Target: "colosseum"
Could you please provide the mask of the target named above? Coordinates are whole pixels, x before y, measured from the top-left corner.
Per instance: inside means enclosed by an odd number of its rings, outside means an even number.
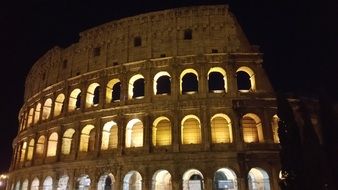
[[[27,75],[25,86],[24,103],[19,113],[19,132],[13,143],[13,156],[9,176],[9,190],[69,190],[73,189],[86,190],[109,190],[113,189],[134,190],[247,190],[279,190],[279,173],[280,169],[277,108],[276,97],[262,65],[264,57],[257,47],[250,44],[239,24],[227,5],[209,5],[178,8],[152,12],[113,21],[81,32],[79,40],[65,48],[54,47],[37,60]]]

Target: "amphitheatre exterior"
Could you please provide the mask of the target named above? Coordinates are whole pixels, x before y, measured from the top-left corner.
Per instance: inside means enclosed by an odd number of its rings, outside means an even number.
[[[113,21],[81,32],[79,41],[66,48],[56,47],[50,50],[37,61],[31,69],[26,79],[24,103],[19,114],[19,132],[13,143],[14,152],[9,175],[8,189],[22,190],[53,189],[63,190],[68,189],[111,189],[136,190],[203,189],[234,190],[257,189],[261,190],[278,189],[278,177],[280,169],[276,98],[262,66],[262,55],[255,46],[250,45],[241,28],[229,10],[227,5],[215,5],[178,8],[148,13]]]

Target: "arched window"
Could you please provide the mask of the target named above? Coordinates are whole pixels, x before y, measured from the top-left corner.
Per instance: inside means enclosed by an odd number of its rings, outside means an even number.
[[[63,107],[65,98],[64,94],[59,94],[56,99],[55,102],[54,111],[54,115],[55,117],[60,115],[63,111]]]
[[[227,115],[223,114],[215,114],[211,119],[211,129],[212,143],[229,143],[233,142],[232,134],[232,130],[231,121],[229,117]]]
[[[15,190],[20,190],[20,186],[21,182],[19,181],[17,181],[15,186]]]
[[[39,190],[39,185],[40,183],[38,178],[36,176],[32,182],[31,186],[31,190]]]
[[[82,130],[81,134],[80,143],[80,151],[83,152],[93,151],[95,147],[95,133],[94,126],[92,125],[86,125]]]
[[[55,132],[51,134],[48,141],[47,156],[48,157],[56,156],[57,147],[58,139],[58,134]]]
[[[21,156],[20,161],[23,162],[25,161],[25,157],[27,146],[27,142],[23,142],[21,149]]]
[[[215,173],[213,181],[213,189],[216,190],[237,190],[238,188],[236,175],[234,171],[228,168],[222,168],[218,170]]]
[[[183,71],[180,76],[180,90],[181,94],[194,94],[198,92],[198,73],[193,69],[187,69]]]
[[[34,124],[37,123],[40,119],[41,107],[41,103],[38,103],[36,106],[34,116]]]
[[[41,135],[43,136],[40,136],[37,142],[36,146],[36,150],[35,154],[36,152],[36,157],[38,158],[42,158],[44,153],[45,140],[45,136]]]
[[[172,181],[171,174],[166,170],[160,170],[156,171],[152,178],[152,190],[172,190]]]
[[[249,171],[248,176],[248,182],[249,190],[270,190],[270,186],[269,177],[267,173],[267,172],[260,168],[253,168]]]
[[[141,74],[137,74],[130,78],[128,86],[128,99],[140,99],[144,97],[144,93],[145,83],[144,78]]]
[[[156,119],[155,120],[153,123],[152,133],[153,145],[156,146],[160,146],[171,145],[172,138],[171,131],[171,124],[169,119],[165,117],[160,117]]]
[[[272,125],[273,139],[274,143],[280,143],[279,138],[278,131],[278,127],[279,117],[276,115],[275,114],[272,118],[271,127]]]
[[[236,73],[237,81],[237,85],[238,91],[243,92],[255,91],[256,89],[256,84],[254,72],[248,67],[243,66],[238,69],[237,69]]]
[[[29,142],[27,156],[27,160],[30,160],[28,161],[32,160],[33,156],[35,142],[34,139],[31,139]]]
[[[115,102],[120,101],[121,89],[121,83],[119,79],[113,79],[109,81],[106,88],[106,103]]]
[[[243,134],[244,142],[249,143],[254,143],[263,142],[264,140],[263,135],[262,126],[260,118],[256,115],[251,113],[249,113],[243,116],[241,121],[242,123]]]
[[[33,120],[34,108],[31,108],[28,115],[28,119],[27,124],[29,128],[32,124],[33,122]]]
[[[53,188],[53,181],[51,177],[49,176],[47,176],[44,181],[43,184],[43,190],[52,190]]]
[[[201,172],[195,169],[191,169],[187,171],[183,174],[183,190],[192,190],[190,189],[197,190],[203,190],[204,188],[204,178]]]
[[[102,139],[101,150],[105,150],[117,148],[118,140],[118,128],[117,124],[113,121],[111,121],[104,124],[102,134]]]
[[[153,86],[154,95],[167,95],[171,93],[171,78],[168,72],[164,71],[160,71],[162,72],[158,72],[154,77]]]
[[[219,67],[214,67],[210,69],[208,73],[208,82],[209,92],[216,93],[223,93],[227,91],[227,81],[226,74],[224,69]]]
[[[97,190],[111,190],[115,189],[114,187],[115,179],[113,175],[111,174],[106,175],[108,174],[100,176],[97,188]]]
[[[142,178],[139,172],[135,171],[129,171],[125,176],[123,180],[123,190],[142,190]]]
[[[66,175],[62,175],[64,176],[61,176],[58,182],[58,185],[57,190],[65,190],[69,189],[68,187],[68,183],[69,177]]]
[[[72,149],[72,142],[73,136],[75,132],[75,130],[71,128],[69,129],[68,129],[64,132],[63,136],[62,141],[61,153],[64,155],[69,155]]]
[[[21,129],[26,129],[27,127],[27,120],[28,114],[29,113],[25,112],[23,122],[23,128]]]
[[[70,112],[80,108],[81,102],[81,90],[79,89],[74,89],[71,93],[69,99],[68,111]]]
[[[142,147],[143,145],[143,123],[138,119],[133,119],[129,121],[126,127],[126,138],[125,145],[127,148],[132,147]]]
[[[87,91],[86,100],[86,108],[92,107],[93,106],[97,106],[99,102],[100,94],[100,85],[97,83],[94,83],[90,84]]]
[[[201,142],[201,131],[200,122],[199,118],[194,115],[188,115],[184,117],[181,123],[181,138],[182,144],[200,144]]]
[[[52,104],[52,99],[48,98],[45,102],[43,108],[42,116],[42,120],[45,120],[49,118],[50,116]]]
[[[29,184],[28,179],[25,179],[22,185],[21,190],[28,190],[28,182]]]
[[[78,190],[89,190],[90,188],[91,180],[88,175],[83,175],[77,179],[76,187],[74,187]]]

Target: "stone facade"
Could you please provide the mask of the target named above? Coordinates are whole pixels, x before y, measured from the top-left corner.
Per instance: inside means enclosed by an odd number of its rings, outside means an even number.
[[[179,8],[148,13],[111,22],[82,32],[79,41],[64,49],[57,47],[50,50],[36,62],[30,71],[26,80],[24,104],[19,112],[20,130],[13,142],[14,153],[9,176],[9,189],[179,189],[199,188],[208,189],[251,189],[278,189],[278,176],[280,168],[278,139],[276,140],[273,119],[277,112],[275,95],[262,66],[262,55],[255,47],[250,45],[233,15],[229,11],[226,5]],[[247,89],[239,88],[238,72],[244,72],[249,76]],[[221,88],[211,89],[211,74],[219,74],[223,76],[221,81],[215,79],[214,83],[222,82]],[[160,77],[169,78],[169,87],[165,93],[159,93]],[[197,80],[197,85],[191,90],[185,83]],[[140,95],[136,95],[137,80],[143,90]],[[212,131],[216,129],[227,135],[227,139]],[[226,178],[216,178],[216,172],[223,172]],[[162,172],[166,179],[157,176]],[[215,120],[224,124],[225,130]],[[116,91],[117,87],[119,95],[115,99]],[[248,139],[250,135],[254,135],[253,140]],[[112,181],[107,183],[107,176]]]

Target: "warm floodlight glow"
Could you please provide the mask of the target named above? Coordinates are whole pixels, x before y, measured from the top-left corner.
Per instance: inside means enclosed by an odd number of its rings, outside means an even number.
[[[200,121],[198,117],[194,115],[187,115],[182,119],[181,126],[181,140],[182,144],[200,144],[201,142],[201,132]]]
[[[48,157],[56,156],[57,146],[58,138],[58,134],[55,132],[51,134],[48,141],[47,156]]]
[[[74,89],[71,93],[69,99],[68,111],[71,112],[78,108],[80,107],[78,105],[81,103],[77,101],[81,101],[81,97],[80,96],[81,90],[77,88],[78,89]]]
[[[54,111],[54,115],[55,117],[60,115],[61,114],[63,110],[63,106],[65,98],[65,95],[63,94],[59,94],[56,99],[55,102]]]
[[[152,190],[172,190],[172,181],[171,174],[166,170],[159,170],[155,172],[152,178]]]
[[[273,139],[274,143],[280,143],[278,133],[278,127],[279,117],[276,115],[275,114],[272,118],[271,127],[272,125]]]
[[[212,67],[208,72],[208,80],[210,80],[209,75],[211,74],[209,73],[215,72],[219,73],[223,75],[224,86],[224,90],[226,93],[228,88],[227,85],[227,80],[226,73],[224,69],[220,67]],[[214,89],[214,93],[221,93],[224,91],[217,90],[219,91],[215,90]]]
[[[84,152],[88,152],[88,151],[93,149],[95,136],[94,127],[93,125],[86,125],[82,130],[80,140],[80,144],[79,151]]]
[[[198,84],[198,77],[199,79],[198,74],[196,71],[196,70],[189,68],[190,69],[185,69],[180,75],[180,94],[182,94],[184,89],[183,88],[183,79],[186,74],[190,73],[195,75],[197,80],[197,86]],[[197,88],[198,90],[198,85]]]
[[[109,81],[106,87],[106,103],[108,103],[112,102],[114,97],[113,96],[114,93],[117,93],[115,92],[114,91],[115,88],[113,87],[118,84],[120,84],[120,80],[118,79],[113,79]]]
[[[135,83],[134,85],[135,81],[136,81],[140,79],[144,79],[144,78],[141,74],[137,74],[137,75],[132,76],[129,81],[128,86],[128,99],[132,99],[134,95],[134,91],[135,85],[134,87]]]
[[[165,71],[161,71],[159,72],[154,76],[153,85],[153,89],[154,95],[157,95],[157,89],[158,83],[158,79],[164,76],[168,76],[169,78],[171,77],[169,73]]]
[[[75,132],[75,130],[71,128],[69,129],[68,129],[64,132],[63,136],[62,141],[61,153],[64,155],[69,155],[71,151],[72,146],[72,142],[73,136]]]
[[[238,68],[236,72],[236,73],[240,71],[244,72],[248,74],[250,78],[251,89],[245,89],[241,89],[241,92],[249,92],[251,90],[251,91],[255,91],[256,89],[256,84],[255,75],[253,71],[253,70],[248,67],[244,66],[243,66],[239,68]]]
[[[242,125],[244,142],[249,143],[253,143],[264,142],[262,127],[261,121],[259,117],[257,115],[250,113],[248,113],[242,117]]]
[[[258,189],[265,190],[270,190],[270,186],[269,177],[267,173],[267,172],[260,168],[253,168],[249,171],[248,176],[248,182],[249,190],[254,190]]]
[[[93,107],[91,106],[96,106],[98,104],[99,98],[99,89],[100,85],[97,83],[93,83],[91,84],[90,84],[87,90],[86,99],[86,108]]]
[[[233,142],[232,133],[231,121],[229,117],[227,115],[223,114],[215,114],[211,119],[211,127],[212,143],[229,143]]]
[[[158,118],[153,122],[152,135],[153,141],[152,141],[154,146],[161,146],[170,145],[171,143],[171,123],[169,119],[163,116]]]
[[[138,119],[133,119],[129,121],[126,127],[126,138],[125,145],[127,148],[132,147],[142,147],[143,145],[143,123]]]
[[[113,121],[111,121],[106,123],[105,123],[103,127],[102,135],[102,139],[101,150],[106,150],[110,149],[117,148],[118,138],[118,128],[117,124]]]

